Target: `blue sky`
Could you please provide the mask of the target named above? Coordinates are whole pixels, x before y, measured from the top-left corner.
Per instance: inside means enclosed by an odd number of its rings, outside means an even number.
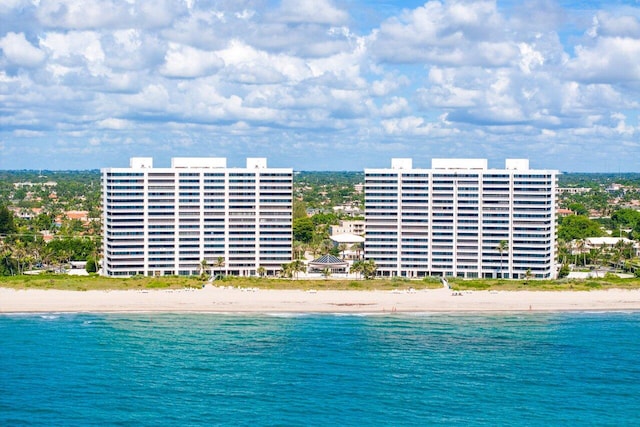
[[[154,157],[156,166],[168,166],[171,157],[227,157],[229,166],[244,165],[244,157],[268,157],[270,166],[292,167],[296,170],[351,170],[389,166],[391,157],[413,157],[415,166],[428,168],[433,157],[489,158],[490,166],[502,166],[504,158],[530,158],[532,167],[565,171],[608,172],[640,171],[640,5],[635,1],[508,1],[256,0],[3,0],[0,4],[0,169],[84,169],[127,166],[129,157]]]

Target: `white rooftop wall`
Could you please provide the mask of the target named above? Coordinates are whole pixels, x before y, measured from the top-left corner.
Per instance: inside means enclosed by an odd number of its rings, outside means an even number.
[[[393,158],[392,161],[391,168],[394,169],[412,169],[412,159],[410,158]]]
[[[248,169],[263,169],[267,168],[267,159],[265,158],[247,158],[246,163],[247,170]]]
[[[149,168],[153,168],[153,158],[147,157],[132,157],[134,158],[130,158],[130,168],[134,169]]]
[[[528,170],[529,168],[529,160],[527,159],[506,159],[505,162],[505,169],[510,170]]]
[[[226,158],[217,158],[211,157],[193,158],[184,157],[182,158],[172,158],[171,163],[171,168],[226,168]]]
[[[488,168],[486,159],[432,159],[432,169],[472,169],[485,170]]]

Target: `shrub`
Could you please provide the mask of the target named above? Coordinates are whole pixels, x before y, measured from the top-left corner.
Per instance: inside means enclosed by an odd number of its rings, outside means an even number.
[[[563,278],[568,276],[570,272],[570,268],[568,264],[563,264],[558,273],[558,279]]]
[[[85,266],[85,268],[88,273],[93,273],[97,272],[98,265],[95,259],[90,257],[91,258],[87,258],[86,268]]]

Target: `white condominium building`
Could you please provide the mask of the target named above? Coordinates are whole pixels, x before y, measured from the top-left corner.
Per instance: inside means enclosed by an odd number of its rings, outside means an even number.
[[[471,278],[522,278],[526,277],[543,278],[555,277],[555,203],[557,170],[529,170],[529,161],[522,159],[507,159],[504,169],[488,169],[486,159],[433,159],[431,169],[414,169],[411,159],[392,159],[391,169],[365,169],[365,257],[376,262],[379,275],[412,277],[433,276],[451,276]]]
[[[204,259],[209,269],[227,274],[247,276],[261,273],[273,275],[292,259],[292,184],[293,170],[286,168],[268,168],[265,158],[248,158],[244,168],[228,168],[225,158],[172,158],[171,168],[154,168],[152,158],[131,158],[129,168],[108,168],[102,170],[104,221],[104,251],[103,274],[110,276],[153,275],[199,275]]]

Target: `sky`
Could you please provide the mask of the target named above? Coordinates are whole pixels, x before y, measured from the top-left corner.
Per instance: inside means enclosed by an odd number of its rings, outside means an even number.
[[[129,157],[153,157],[156,167],[169,167],[171,157],[227,157],[229,166],[244,166],[246,157],[267,157],[270,167],[291,167],[295,170],[358,170],[390,166],[392,158],[413,158],[414,167],[430,168],[432,158],[487,158],[491,167],[504,167],[504,158],[528,158],[532,168],[577,172],[640,172],[640,2],[633,0],[430,1],[352,0],[0,0],[0,169],[71,170],[129,166]]]

